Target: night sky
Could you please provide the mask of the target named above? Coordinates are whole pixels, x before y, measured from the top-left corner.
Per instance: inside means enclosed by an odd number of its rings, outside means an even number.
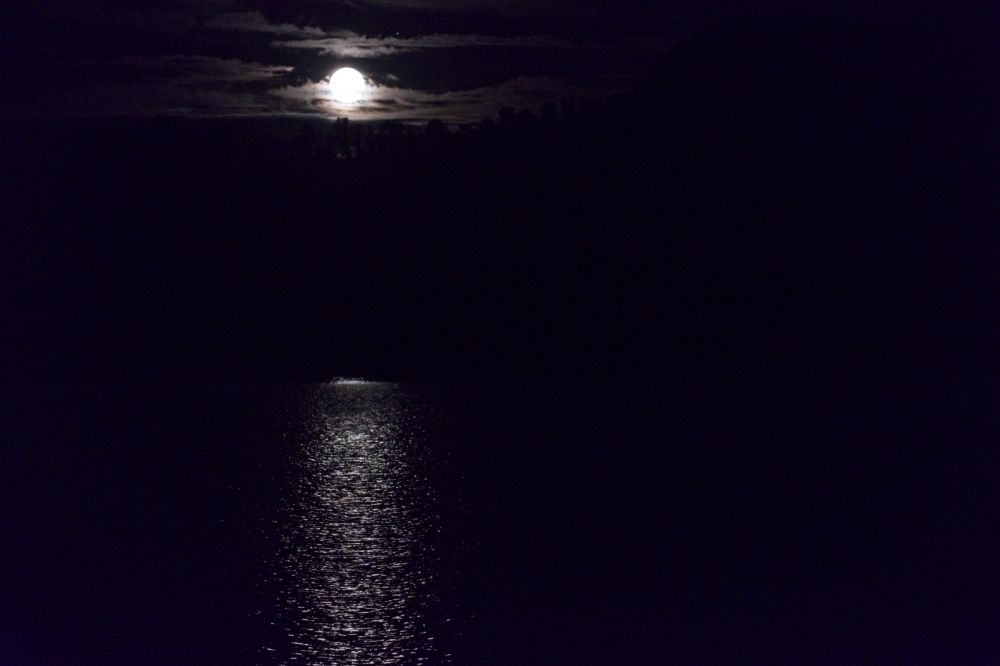
[[[723,0],[655,2],[645,0],[521,1],[473,0],[294,0],[279,3],[256,0],[160,0],[138,9],[133,3],[105,0],[50,2],[12,3],[0,12],[0,64],[8,90],[0,102],[0,114],[7,117],[270,115],[320,114],[346,115],[353,119],[476,121],[504,106],[532,108],[568,97],[603,98],[626,90],[672,47],[697,30],[736,14],[773,8],[776,3],[736,3]],[[347,111],[332,104],[325,82],[333,70],[346,65],[362,71],[372,87],[367,102]],[[869,13],[879,11],[870,3],[854,3]],[[833,11],[821,3],[811,3],[821,11]]]

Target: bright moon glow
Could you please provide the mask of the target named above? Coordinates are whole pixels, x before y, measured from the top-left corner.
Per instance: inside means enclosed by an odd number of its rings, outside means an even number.
[[[346,104],[353,104],[363,99],[367,95],[368,87],[364,77],[358,70],[351,68],[342,68],[335,71],[330,79],[330,90],[334,101]]]

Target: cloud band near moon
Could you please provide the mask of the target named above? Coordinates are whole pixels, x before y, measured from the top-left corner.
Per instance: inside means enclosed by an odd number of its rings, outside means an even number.
[[[605,97],[625,89],[642,74],[645,65],[704,17],[681,8],[652,13],[637,1],[616,7],[599,0],[571,5],[548,4],[545,11],[511,11],[507,5],[484,0],[472,3],[432,2],[293,2],[275,6],[218,1],[163,0],[156,8],[139,11],[108,0],[97,0],[81,5],[53,5],[50,12],[6,9],[4,70],[15,91],[1,102],[0,117],[146,116],[327,115],[363,120],[423,121],[434,117],[450,122],[469,122],[493,115],[504,106],[531,108],[567,97]],[[329,75],[342,66],[362,71],[371,89],[363,102],[346,108],[337,104],[329,87]],[[623,21],[646,26],[640,30],[620,31]]]

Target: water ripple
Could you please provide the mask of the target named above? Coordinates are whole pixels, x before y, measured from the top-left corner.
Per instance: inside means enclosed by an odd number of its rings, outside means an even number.
[[[278,517],[280,540],[277,557],[269,566],[278,626],[284,634],[263,650],[280,664],[352,665],[446,663],[436,651],[428,609],[435,605],[435,579],[440,568],[433,537],[438,528],[434,489],[426,478],[427,448],[422,444],[419,415],[399,387],[389,384],[350,382],[317,387],[306,412],[306,434],[300,446],[292,447],[292,475],[287,498]]]

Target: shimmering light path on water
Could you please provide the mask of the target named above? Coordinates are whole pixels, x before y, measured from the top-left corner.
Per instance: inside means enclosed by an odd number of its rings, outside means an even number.
[[[421,424],[401,388],[387,383],[345,382],[317,387],[302,416],[307,432],[300,442],[292,442],[287,502],[274,518],[280,541],[270,571],[277,623],[286,635],[263,647],[261,657],[273,656],[273,663],[360,665],[447,663],[447,656],[435,649],[433,624],[449,620],[437,614],[435,592],[441,572],[434,536],[440,530],[434,491],[423,472],[429,456],[421,438]]]
[[[996,481],[995,412],[945,402],[953,415],[887,427],[882,407],[849,414],[769,399],[704,407],[640,387],[551,384],[406,384],[15,387],[0,402],[7,417],[0,462],[0,664],[181,664],[193,666],[341,666],[408,665],[494,666],[714,664],[1000,664],[995,617],[998,519],[987,511]]]

